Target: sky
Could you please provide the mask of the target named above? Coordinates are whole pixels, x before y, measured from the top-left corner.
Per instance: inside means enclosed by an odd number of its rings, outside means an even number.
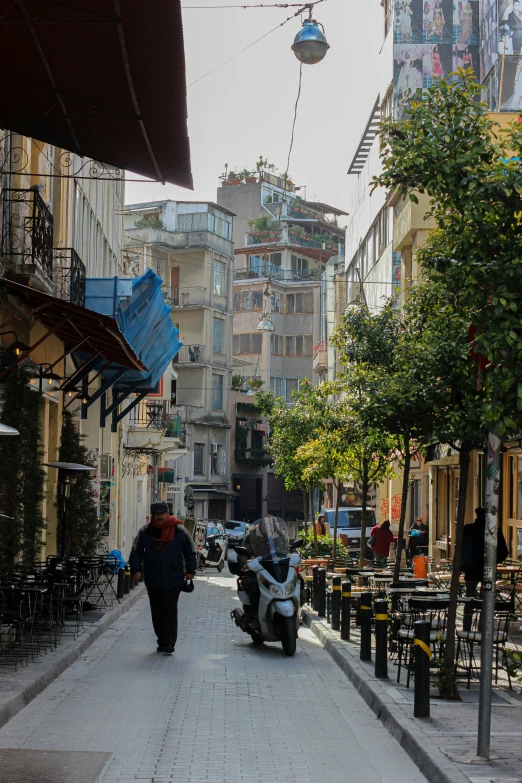
[[[299,64],[290,47],[302,24],[298,16],[248,50],[194,85],[196,80],[285,20],[298,9],[271,8],[225,9],[216,6],[240,3],[241,0],[183,0],[183,17],[187,74],[189,122],[194,191],[157,183],[127,182],[126,203],[165,199],[215,201],[219,178],[227,162],[230,169],[255,169],[255,163],[261,154],[282,171],[286,169],[299,76]],[[378,54],[383,42],[383,11],[379,0],[326,0],[315,7],[314,17],[323,24],[331,48],[320,65],[303,66],[302,87],[289,172],[295,185],[306,186],[306,198],[319,200],[347,210],[353,178],[346,173],[376,99]],[[275,0],[243,0],[244,3],[271,2]],[[190,6],[211,6],[203,11]]]

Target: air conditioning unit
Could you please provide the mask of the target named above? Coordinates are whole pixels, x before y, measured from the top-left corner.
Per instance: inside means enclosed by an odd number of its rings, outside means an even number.
[[[114,461],[113,456],[106,454],[100,456],[100,479],[108,481],[113,479],[114,469]]]
[[[210,453],[213,454],[217,454],[218,452],[218,444],[216,443],[210,443]]]

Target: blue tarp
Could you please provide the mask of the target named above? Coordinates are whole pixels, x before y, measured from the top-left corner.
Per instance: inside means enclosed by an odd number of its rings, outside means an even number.
[[[131,281],[124,281],[116,279],[89,279],[87,306],[96,311],[112,314],[115,305],[115,317],[121,330],[129,344],[148,369],[148,373],[128,369],[118,385],[130,386],[142,380],[140,387],[144,390],[154,389],[167,368],[181,348],[178,329],[173,324],[170,316],[171,308],[166,304],[162,292],[162,280],[151,270],[147,270],[144,275]],[[112,365],[104,374],[104,378],[108,378],[119,369],[117,365]],[[132,282],[132,294],[128,296],[128,282]]]

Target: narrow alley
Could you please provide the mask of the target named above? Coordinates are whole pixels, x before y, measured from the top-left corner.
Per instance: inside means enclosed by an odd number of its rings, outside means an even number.
[[[332,783],[421,783],[425,778],[385,729],[307,629],[301,629],[297,655],[288,660],[278,644],[257,647],[235,627],[228,614],[235,604],[235,580],[227,575],[198,577],[195,593],[180,600],[180,635],[174,657],[157,654],[147,599],[143,598],[92,646],[87,653],[0,730],[0,756],[4,773],[3,783],[22,783],[31,780],[32,766],[38,762],[41,780],[122,783],[139,780],[143,783],[238,783],[263,780],[289,783],[322,780]],[[45,775],[46,760],[52,768],[52,778]]]

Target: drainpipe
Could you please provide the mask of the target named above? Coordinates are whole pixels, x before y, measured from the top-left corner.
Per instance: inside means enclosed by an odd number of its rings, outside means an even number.
[[[322,276],[325,286],[325,301],[326,317],[321,319],[325,324],[326,333],[324,338],[327,343],[328,365],[328,381],[332,382],[335,378],[336,370],[335,361],[336,363],[335,350],[330,344],[329,340],[335,328],[335,275],[334,266],[344,262],[344,258],[340,256],[334,256],[326,263],[326,269]]]

